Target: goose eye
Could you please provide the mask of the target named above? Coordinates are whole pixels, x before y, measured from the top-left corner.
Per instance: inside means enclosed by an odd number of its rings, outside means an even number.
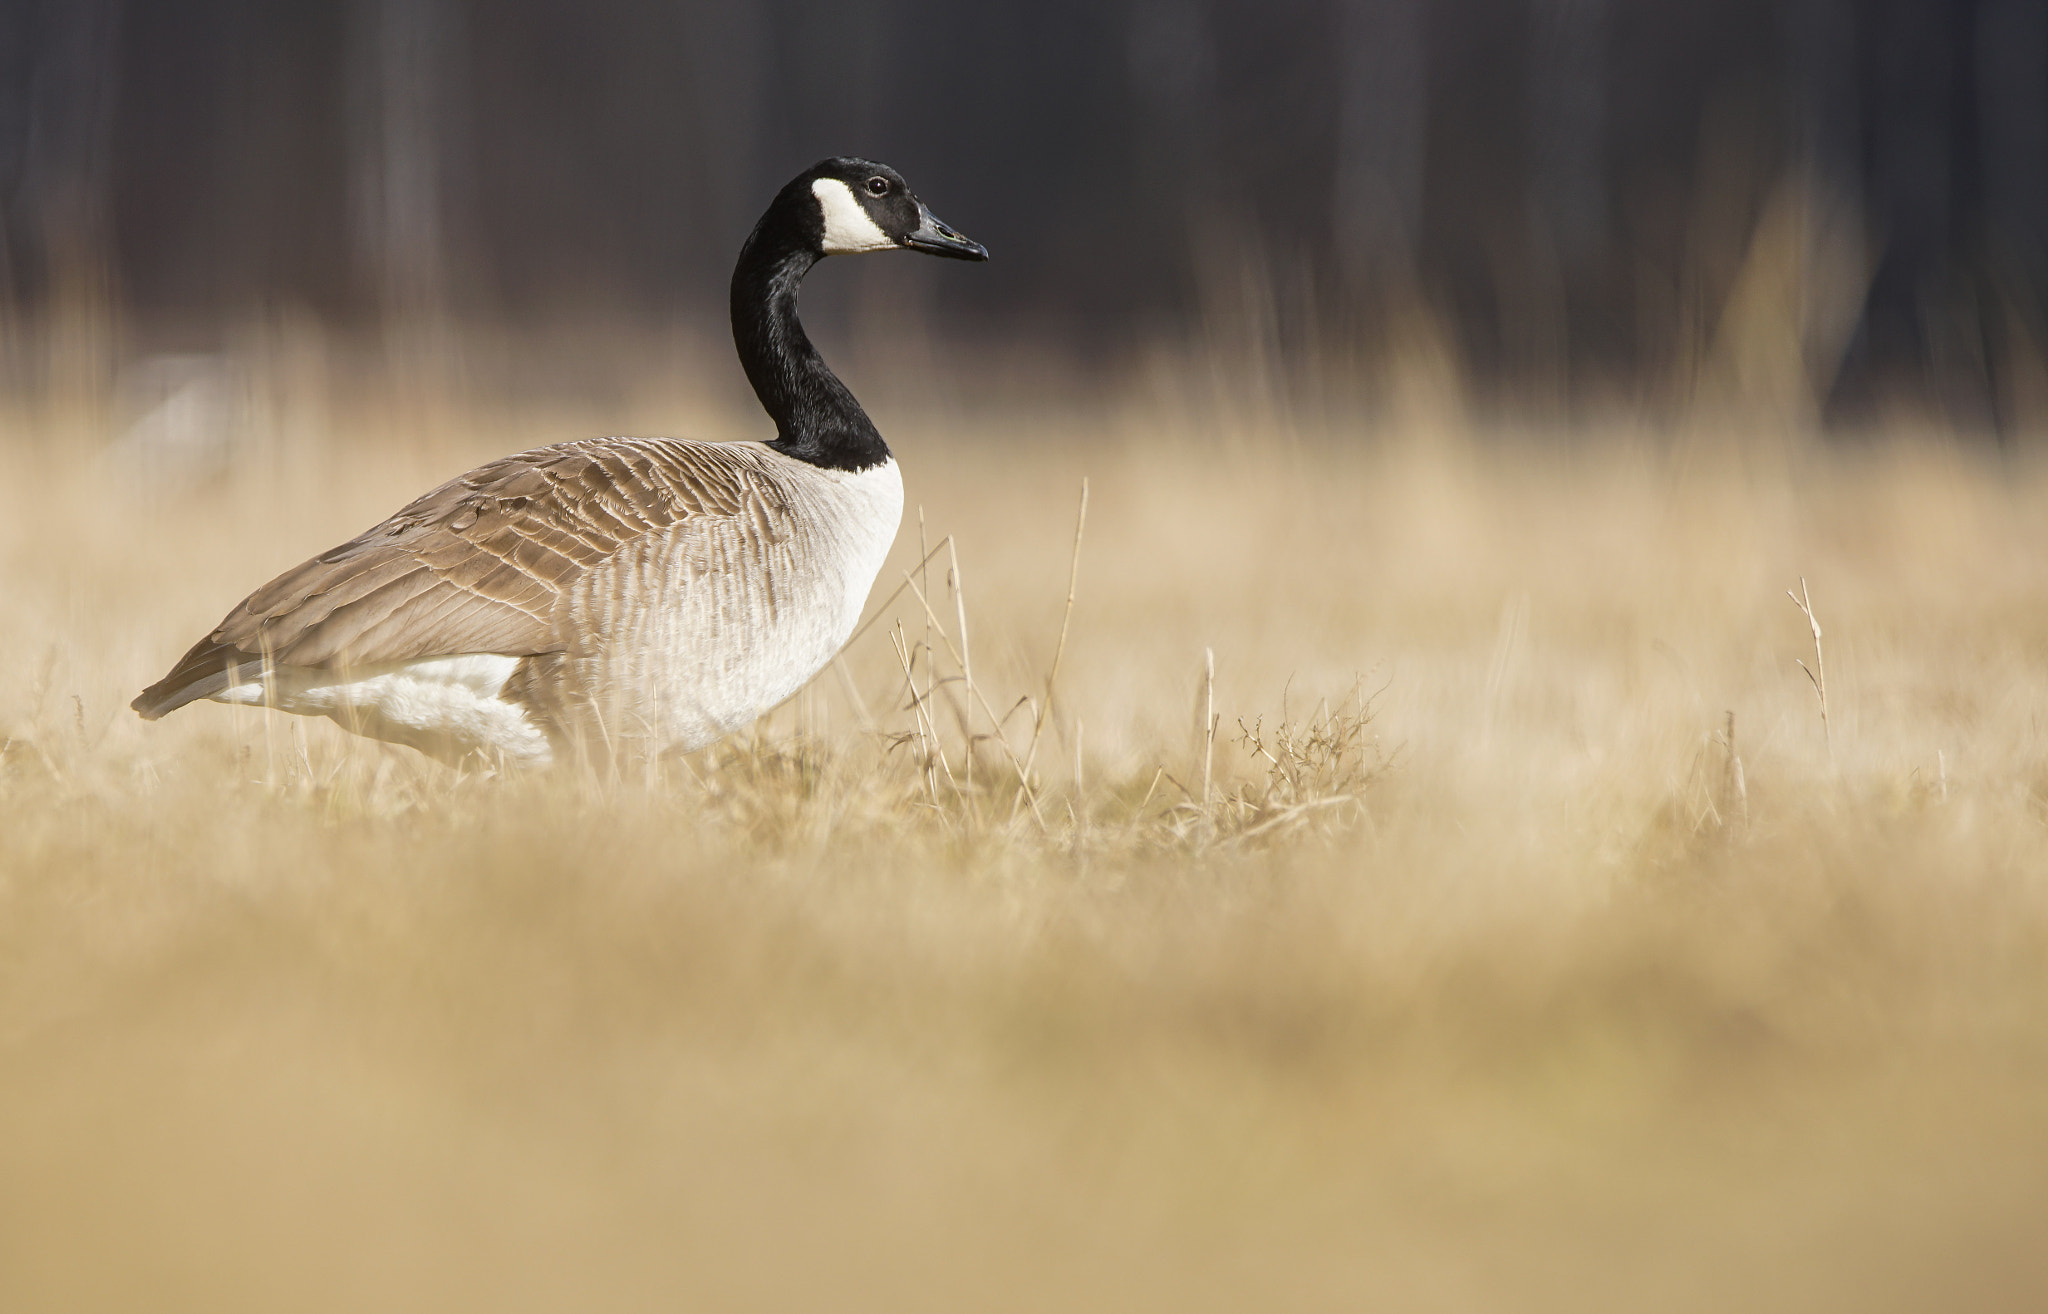
[[[879,197],[887,194],[890,188],[889,181],[885,178],[877,176],[869,179],[866,184],[866,188],[870,195]]]

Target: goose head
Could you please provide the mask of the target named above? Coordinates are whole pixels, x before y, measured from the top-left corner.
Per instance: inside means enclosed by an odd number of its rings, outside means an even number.
[[[898,172],[883,164],[852,157],[837,157],[820,161],[785,188],[783,196],[800,217],[805,232],[819,256],[902,249],[951,258],[978,261],[988,260],[987,250],[940,221],[910,189]]]

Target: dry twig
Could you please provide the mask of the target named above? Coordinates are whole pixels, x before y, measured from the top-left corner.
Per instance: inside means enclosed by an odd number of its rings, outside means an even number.
[[[1831,764],[1833,760],[1832,744],[1825,676],[1824,656],[1822,646],[1822,628],[1812,607],[1804,576],[1800,580],[1800,594],[1794,594],[1788,589],[1787,594],[1809,622],[1816,655],[1815,665],[1811,669],[1801,660],[1795,658],[1795,663],[1806,673],[1816,692],[1827,752]]]

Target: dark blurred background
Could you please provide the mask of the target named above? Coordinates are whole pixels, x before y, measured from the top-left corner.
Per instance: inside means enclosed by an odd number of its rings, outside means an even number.
[[[715,325],[737,243],[777,184],[820,155],[857,152],[896,164],[944,218],[992,247],[997,260],[971,280],[902,272],[926,330],[1101,368],[1194,340],[1257,342],[1327,372],[1362,369],[1417,332],[1446,344],[1467,387],[1502,404],[1565,412],[1608,400],[1678,402],[1710,385],[1737,394],[1800,391],[1838,427],[1902,406],[1986,434],[2016,433],[2039,406],[2048,256],[2048,2],[2024,0],[1020,0],[821,3],[809,0],[0,0],[0,325],[11,383],[27,379],[54,323],[84,324],[128,353],[214,351],[238,323],[288,314],[342,336],[420,320],[544,333],[555,324]]]

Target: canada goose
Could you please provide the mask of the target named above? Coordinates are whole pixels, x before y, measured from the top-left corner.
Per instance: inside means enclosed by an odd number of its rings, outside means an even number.
[[[330,717],[347,729],[455,762],[477,753],[521,764],[706,746],[783,701],[819,671],[848,639],[899,526],[903,490],[893,455],[867,415],[811,344],[797,317],[798,284],[822,256],[902,248],[981,262],[988,252],[936,219],[892,168],[852,157],[818,162],[781,189],[742,247],[730,286],[730,314],[738,355],[753,389],[779,430],[774,441],[729,443],[620,437],[563,442],[495,460],[428,492],[367,532],[288,571],[248,597],[131,706],[149,721],[200,698]]]

